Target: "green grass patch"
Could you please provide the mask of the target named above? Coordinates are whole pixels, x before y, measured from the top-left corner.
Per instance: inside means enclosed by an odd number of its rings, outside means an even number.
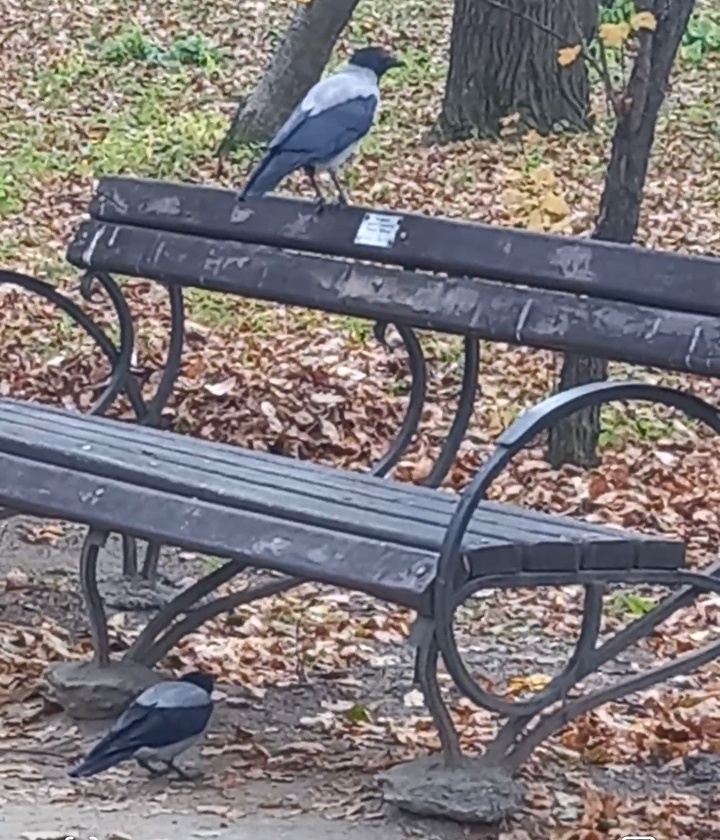
[[[666,414],[654,406],[635,405],[631,408],[611,404],[603,407],[601,414],[601,431],[599,441],[601,448],[613,448],[632,443],[655,443],[663,439],[671,438],[680,429],[689,429],[694,425],[693,421],[684,416]]]
[[[187,65],[212,71],[231,56],[229,50],[214,44],[212,40],[201,34],[179,37],[165,45],[149,35],[137,24],[131,23],[109,39],[88,44],[88,51],[96,55],[100,62],[121,65],[139,63],[173,68],[182,65]]]
[[[641,618],[651,612],[656,607],[656,601],[632,592],[620,592],[611,597],[609,604],[609,610],[617,615],[622,615],[629,616],[633,619]]]

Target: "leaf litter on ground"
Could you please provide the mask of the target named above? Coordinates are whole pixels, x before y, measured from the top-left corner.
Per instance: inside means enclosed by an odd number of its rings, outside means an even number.
[[[212,182],[215,152],[237,98],[251,90],[295,4],[243,3],[241,26],[237,4],[95,0],[77,7],[51,0],[0,0],[3,33],[0,144],[10,165],[0,165],[0,264],[53,280],[78,302],[77,279],[63,260],[65,244],[87,205],[95,176],[114,172]],[[364,322],[192,292],[184,366],[164,422],[182,432],[353,468],[364,468],[381,455],[402,417],[408,386],[404,358],[373,344]],[[436,148],[422,143],[441,102],[452,3],[363,0],[337,51],[377,38],[424,64],[388,85],[382,119],[350,173],[353,201],[494,223],[585,235],[593,228],[612,129],[600,96],[596,96],[597,132],[584,136],[462,142]],[[527,450],[493,487],[494,499],[673,536],[688,541],[690,564],[701,567],[717,554],[720,537],[717,444],[703,429],[663,410],[605,411],[602,464],[595,470],[549,469],[540,444]],[[204,662],[229,684],[241,683],[258,703],[273,686],[298,680],[298,659],[309,676],[331,672],[358,689],[353,670],[377,667],[381,650],[405,638],[411,616],[360,597],[313,586],[217,619],[182,643],[165,663],[173,669]],[[640,222],[640,243],[690,253],[720,254],[717,129],[720,76],[717,55],[697,67],[681,58],[659,126]],[[584,766],[678,761],[692,750],[719,752],[720,673],[715,663],[680,681],[645,692],[631,706],[611,703],[578,721],[547,746],[551,753]],[[2,289],[0,393],[86,408],[109,374],[104,361],[87,340],[42,302],[19,291]],[[498,345],[483,347],[482,394],[446,488],[463,489],[507,423],[553,388],[559,367],[557,354]],[[567,825],[564,837],[591,840],[634,820],[669,836],[702,836],[707,820],[691,796],[622,800],[584,781],[575,801],[558,802],[544,785],[537,757],[526,773],[532,784],[528,808],[541,824]],[[42,728],[49,708],[41,692],[46,662],[87,655],[88,639],[75,643],[59,625],[43,619],[30,629],[0,623],[0,727],[4,737]],[[572,588],[561,593],[522,591],[477,599],[460,618],[464,645],[489,647],[530,632],[558,642],[579,629],[579,594]],[[391,744],[392,760],[439,746],[426,714],[411,701],[388,720],[353,700],[332,703],[302,725],[295,744],[325,743],[311,738],[345,737],[359,749]],[[400,480],[422,480],[448,427],[459,386],[461,351],[457,340],[423,336],[433,368],[421,435],[395,472]],[[146,381],[156,380],[168,340],[167,304],[156,285],[138,282],[126,286],[131,308],[141,324],[135,365]],[[717,637],[720,603],[709,595],[641,644],[642,653],[671,657]],[[485,674],[488,686],[514,697],[540,689],[554,668],[549,667]],[[613,364],[611,374],[681,385],[717,405],[717,382]],[[473,750],[494,731],[491,717],[455,697],[454,710],[466,746]],[[609,595],[604,629],[614,629],[660,596],[651,592]],[[162,59],[199,32],[210,46],[195,66]],[[278,763],[321,765],[328,755],[316,745],[271,756]],[[241,148],[223,183],[237,187],[252,159]],[[27,530],[27,538],[52,544],[63,530],[51,522]],[[269,757],[237,735],[245,763],[267,763]],[[100,323],[112,328],[112,314],[101,300],[87,306]],[[7,576],[5,590],[25,592],[22,570]],[[137,632],[121,622],[113,629],[120,648]],[[130,418],[128,406],[119,405],[114,415]],[[303,194],[299,178],[285,192]]]

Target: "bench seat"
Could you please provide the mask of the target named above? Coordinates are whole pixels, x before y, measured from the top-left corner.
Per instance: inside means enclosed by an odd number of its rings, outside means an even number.
[[[438,553],[457,503],[457,495],[233,446],[205,441],[170,432],[2,398],[0,402],[0,504],[23,513],[57,517],[221,556],[246,556],[262,566],[302,578],[350,588],[425,611],[430,600]],[[673,569],[683,566],[685,549],[681,543],[486,501],[474,515],[463,542],[464,563],[472,577],[527,572],[620,571],[633,568]]]

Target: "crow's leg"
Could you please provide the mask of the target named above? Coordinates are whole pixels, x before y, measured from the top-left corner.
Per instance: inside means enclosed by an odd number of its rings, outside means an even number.
[[[316,177],[315,168],[311,166],[304,167],[304,171],[311,183],[316,195],[316,202],[318,206],[318,211],[324,207],[326,200],[321,191],[317,182]]]
[[[349,202],[346,193],[345,193],[334,169],[331,168],[327,170],[337,191],[337,204],[347,206]]]
[[[169,771],[169,768],[155,768],[148,760],[136,757],[136,760],[141,767],[148,772],[150,778],[155,778],[166,775]]]
[[[176,765],[172,759],[165,762],[167,768],[166,772],[174,771],[178,778],[184,781],[189,782],[197,780],[202,776],[202,772],[193,773],[189,773]]]

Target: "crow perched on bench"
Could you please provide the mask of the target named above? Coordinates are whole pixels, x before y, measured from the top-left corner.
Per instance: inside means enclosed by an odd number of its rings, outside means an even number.
[[[314,177],[318,170],[328,171],[338,193],[338,203],[347,204],[347,199],[338,179],[338,173],[373,126],[380,102],[379,80],[389,69],[403,65],[400,61],[379,47],[366,47],[355,52],[344,66],[334,74],[326,77],[313,86],[272,140],[265,155],[252,174],[240,195],[239,199],[262,195],[275,189],[284,178],[296,170],[303,169],[310,180],[320,204],[326,202]]]
[[[211,676],[198,672],[192,672],[175,681],[162,682],[147,689],[124,711],[109,731],[95,746],[84,761],[68,773],[72,777],[89,777],[125,761],[133,758],[154,777],[167,774],[171,769],[182,779],[189,781],[192,777],[175,765],[174,760],[200,739],[208,725],[213,708],[211,696],[214,681]],[[163,768],[154,767],[152,762],[163,764]]]

